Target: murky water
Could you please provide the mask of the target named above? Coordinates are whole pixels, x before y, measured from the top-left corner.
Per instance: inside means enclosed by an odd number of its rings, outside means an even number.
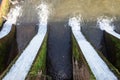
[[[120,0],[25,0],[24,5],[23,3],[24,8],[23,6],[23,10],[25,13],[23,15],[22,21],[19,18],[19,22],[37,22],[36,19],[37,21],[37,15],[35,10],[35,6],[39,5],[42,1],[43,2],[47,3],[50,9],[50,12],[51,14],[49,18],[54,21],[59,20],[64,20],[69,18],[70,17],[77,15],[82,15],[83,18],[89,20],[97,20],[95,19],[101,16],[106,15],[110,17],[117,16],[117,17],[120,16],[120,7],[119,3],[120,5]]]
[[[105,15],[112,17],[113,16],[119,16],[120,8],[118,7],[120,7],[119,3],[120,5],[120,0],[47,0],[47,1],[50,5],[51,7],[52,5],[52,19],[55,20],[64,20],[64,19],[72,16],[81,14],[83,18],[88,20],[89,19],[96,20],[97,17]]]
[[[96,45],[98,49],[103,49],[103,47],[101,47],[103,43],[102,44],[103,32],[95,29],[93,31],[92,28],[94,27],[98,27],[96,26],[97,22],[97,18],[103,16],[113,17],[117,17],[117,19],[119,19],[120,13],[120,0],[26,0],[22,3],[21,3],[23,7],[22,6],[23,11],[22,15],[19,18],[17,22],[18,27],[17,30],[19,31],[17,35],[20,46],[21,48],[21,46],[25,48],[29,42],[33,37],[35,35],[34,31],[36,30],[34,29],[39,22],[38,17],[37,11],[36,8],[40,3],[45,2],[49,7],[50,14],[49,19],[49,23],[51,26],[51,22],[61,22],[68,21],[69,18],[75,16],[81,15],[82,19],[85,21],[84,24],[82,24],[83,33],[87,36],[88,40],[96,47]],[[34,33],[31,37],[30,34],[28,34],[33,32]],[[29,27],[32,26],[32,28]],[[19,28],[20,26],[20,30]],[[93,36],[94,35],[96,36]],[[23,44],[25,45],[22,45]],[[103,51],[104,53],[104,50]]]
[[[24,0],[24,2],[21,1],[20,4],[22,7],[22,13],[20,17],[18,18],[17,23],[17,35],[16,33],[17,37],[17,41],[19,53],[21,53],[26,47],[32,39],[36,34],[38,30],[37,31],[39,22],[38,17],[38,16],[36,8],[40,3],[40,1],[38,0]]]

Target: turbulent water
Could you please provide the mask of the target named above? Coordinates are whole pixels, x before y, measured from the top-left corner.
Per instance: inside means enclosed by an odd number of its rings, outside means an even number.
[[[79,47],[80,47],[82,52],[88,63],[92,71],[96,78],[96,80],[106,80],[104,79],[113,80],[117,80],[117,78],[115,76],[110,70],[105,63],[99,56],[95,50],[91,45],[85,38],[83,34],[82,34],[80,30],[79,32],[81,25],[80,27],[80,22],[81,21],[77,20],[78,19],[74,17],[69,20],[69,24],[72,28],[72,31],[75,37],[78,42]],[[101,74],[102,72],[102,76],[101,78]]]
[[[46,0],[52,7],[52,11],[53,9],[52,14],[53,14],[52,17],[54,20],[64,19],[71,16],[81,14],[84,19],[93,19],[93,20],[100,16],[106,15],[111,17],[115,16],[119,16],[120,8],[119,9],[120,5],[119,6],[120,2],[119,0]]]
[[[15,64],[12,66],[10,70],[3,79],[4,80],[25,80],[26,77],[28,73],[33,62],[34,61],[37,54],[41,45],[42,45],[43,40],[47,31],[47,23],[48,13],[47,6],[45,4],[41,4],[41,6],[40,4],[36,10],[38,11],[39,24],[39,28],[38,32],[31,41],[27,47],[20,56],[17,60]],[[42,18],[41,16],[42,14]],[[33,48],[34,46],[34,50]]]
[[[89,19],[96,20],[96,18],[101,16],[106,15],[110,17],[120,16],[119,11],[120,13],[120,8],[118,7],[120,7],[119,3],[120,5],[120,0],[25,0],[24,4],[24,6],[25,4],[24,9],[28,11],[29,12],[26,12],[23,17],[30,17],[34,16],[35,17],[31,19],[27,18],[24,20],[22,21],[25,21],[26,20],[31,22],[32,21],[36,19],[37,19],[36,14],[37,16],[36,11],[34,11],[35,6],[42,2],[46,2],[49,6],[50,8],[51,6],[51,14],[50,19],[55,20],[62,20],[67,19],[67,18],[72,16],[81,14],[83,18],[88,20]],[[28,13],[28,16],[27,14]]]
[[[98,28],[97,22],[98,18],[102,16],[108,16],[108,17],[113,19],[113,23],[115,21],[117,22],[114,23],[116,27],[116,31],[120,33],[119,23],[120,17],[119,19],[120,13],[120,0],[23,0],[25,1],[20,3],[22,7],[22,13],[20,17],[18,18],[17,23],[17,39],[18,45],[20,52],[22,52],[30,41],[35,35],[37,33],[36,28],[36,26],[41,25],[43,24],[39,24],[39,14],[41,14],[40,17],[44,16],[41,13],[41,11],[38,15],[38,10],[35,10],[38,8],[39,10],[39,4],[44,3],[49,7],[49,11],[50,15],[48,17],[48,24],[51,25],[51,24],[51,23],[58,22],[66,22],[66,25],[69,19],[74,16],[81,16],[83,23],[81,23],[81,29],[86,38],[98,49],[102,49],[104,48],[100,46],[103,46],[102,42],[103,38],[103,31],[100,31],[99,26]],[[42,18],[44,24],[44,20],[46,20],[46,18]],[[41,31],[39,28],[38,32]],[[66,26],[65,24],[62,26]],[[53,26],[54,25],[56,24],[52,24]],[[104,50],[101,51],[105,52]],[[19,1],[21,0],[17,0]],[[59,25],[58,23],[57,25]],[[76,26],[75,24],[74,26]],[[36,40],[37,42],[37,39]]]

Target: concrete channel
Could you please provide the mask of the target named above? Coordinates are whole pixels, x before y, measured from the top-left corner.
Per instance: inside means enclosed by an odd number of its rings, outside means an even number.
[[[100,51],[107,60],[108,58],[108,63],[111,62],[114,67],[115,65],[115,69],[119,69],[119,62],[120,56],[116,57],[112,57],[113,54],[118,52],[119,49],[115,50],[112,54],[111,52],[113,51],[109,51],[110,48],[117,47],[114,45],[114,41],[106,40],[110,38],[111,39],[109,35],[113,37],[118,38],[117,39],[119,43],[120,35],[110,28],[109,21],[102,19],[97,23],[97,19],[94,26],[101,26],[95,29],[91,28],[87,28],[88,26],[92,26],[94,25],[89,25],[82,26],[81,21],[80,23],[81,18],[79,17],[74,17],[69,19],[70,16],[72,16],[71,13],[72,12],[71,8],[65,8],[65,10],[70,9],[69,13],[57,14],[60,9],[62,13],[62,8],[60,7],[55,7],[58,6],[58,4],[64,1],[57,1],[55,0],[51,1],[45,0],[50,3],[49,4],[36,0],[25,0],[23,3],[23,0],[18,8],[17,4],[13,11],[12,12],[17,12],[21,11],[20,14],[14,14],[10,16],[4,25],[3,28],[0,33],[0,38],[3,39],[3,37],[8,35],[12,28],[16,28],[14,35],[15,40],[16,42],[12,44],[11,44],[14,50],[15,45],[13,44],[17,44],[17,55],[20,55],[19,56],[2,78],[4,80],[34,80],[28,76],[31,69],[35,62],[43,43],[46,36],[47,34],[47,53],[43,53],[45,54],[47,58],[45,63],[42,63],[46,65],[45,74],[40,73],[42,72],[37,72],[37,77],[36,75],[34,79],[40,80],[45,80],[50,78],[52,80],[92,80],[119,80],[120,76],[119,71],[118,72],[114,71],[112,71],[111,66],[110,67],[99,54],[98,51]],[[75,7],[73,5],[73,9],[78,8],[76,9],[81,9],[81,6]],[[10,57],[12,57],[11,55],[14,54],[11,48],[10,55],[11,53]],[[52,10],[48,8],[53,8],[53,13],[51,16]],[[105,26],[109,27],[109,30],[103,27]],[[91,37],[90,36],[95,34],[96,32],[96,35]],[[78,15],[75,11],[74,15]],[[70,1],[67,5],[71,4],[71,2]],[[16,25],[13,27],[11,26],[14,24]],[[77,0],[73,1],[77,3]],[[113,44],[109,44],[111,41]],[[107,22],[109,23],[103,23],[105,22],[103,21]],[[104,38],[107,39],[104,41]],[[65,17],[63,16],[67,16],[67,18]],[[89,31],[91,31],[90,35]],[[41,78],[41,77],[41,76],[45,78]],[[64,4],[63,7],[65,7]],[[110,55],[107,54],[110,53]],[[10,17],[13,16],[15,17]],[[50,21],[49,19],[50,16]]]

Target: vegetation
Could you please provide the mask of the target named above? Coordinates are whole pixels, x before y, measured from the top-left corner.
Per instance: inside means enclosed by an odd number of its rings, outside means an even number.
[[[80,66],[82,63],[86,65],[88,69],[90,76],[90,80],[96,80],[96,79],[89,67],[80,49],[74,37],[75,36],[72,36],[73,50],[73,57],[79,62]]]
[[[46,58],[47,44],[47,36],[46,36],[43,43],[41,48],[37,56],[35,61],[34,62],[30,71],[27,77],[28,80],[33,80],[37,78],[38,77],[44,76],[44,75],[46,72]],[[41,74],[43,75],[40,75]]]
[[[0,7],[0,25],[1,27],[4,20],[2,16],[6,16],[8,12],[10,7],[10,3],[9,0],[2,0]]]

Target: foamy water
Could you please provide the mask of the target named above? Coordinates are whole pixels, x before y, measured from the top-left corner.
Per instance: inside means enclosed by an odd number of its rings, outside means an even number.
[[[113,31],[114,30],[114,26],[111,24],[113,21],[112,17],[111,19],[103,18],[102,17],[97,19],[99,20],[97,21],[98,25],[101,25],[99,26],[101,30],[106,30]]]
[[[97,80],[117,80],[117,78],[110,70],[104,61],[103,61],[91,44],[87,41],[82,33],[79,28],[80,28],[80,23],[79,22],[81,21],[74,17],[69,19],[69,25],[72,27],[72,31],[75,37],[82,52],[88,64],[96,79]],[[75,28],[77,29],[74,29]]]
[[[46,4],[42,4],[40,5],[36,8],[38,12],[39,18],[39,30],[37,34],[30,42],[26,48],[18,59],[13,65],[10,70],[7,74],[3,79],[4,80],[25,80],[26,77],[31,67],[34,60],[35,59],[38,52],[41,46],[47,31],[47,24],[48,14],[45,13],[48,12],[47,6]]]
[[[114,31],[114,27],[116,27],[111,23],[113,22],[113,18],[110,19],[106,18],[98,18],[97,24],[98,23],[100,29],[103,30],[104,30],[108,33],[114,36],[119,39],[120,39],[120,34],[119,34]]]
[[[2,30],[0,32],[0,38],[2,38],[8,34],[11,30],[12,26],[12,24],[16,24],[16,22],[18,17],[18,15],[19,17],[22,12],[21,6],[15,6],[15,8],[10,9],[10,11],[7,16],[7,20],[4,24]]]

